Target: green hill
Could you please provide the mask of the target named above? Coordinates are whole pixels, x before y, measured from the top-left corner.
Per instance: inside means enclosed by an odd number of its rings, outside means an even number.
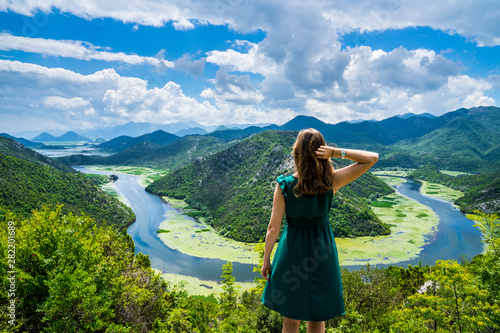
[[[114,198],[106,194],[94,185],[92,181],[83,174],[79,173],[75,175],[70,173],[64,173],[52,167],[42,165],[0,153],[0,206],[27,217],[32,211],[41,209],[43,205],[52,206],[63,203],[63,213],[73,212],[75,214],[83,213],[95,219],[98,224],[114,224],[119,227],[125,227],[134,221],[135,217],[130,208],[126,206]]]
[[[169,144],[176,141],[180,139],[179,137],[175,135],[161,130],[157,130],[157,131],[150,133],[145,134],[137,137],[121,136],[118,137],[101,144],[97,145],[96,147],[110,150],[115,152],[119,152],[124,150],[128,148],[143,142],[150,142],[162,146]]]
[[[173,172],[148,186],[145,190],[159,195],[184,199],[192,206],[203,210],[204,214],[209,216],[208,221],[223,235],[240,241],[255,242],[264,237],[271,212],[276,176],[292,172],[293,164],[291,149],[298,133],[289,131],[267,131],[249,137],[214,155],[196,160],[192,163]],[[386,234],[390,233],[389,228],[377,219],[368,207],[367,198],[372,194],[385,194],[393,191],[390,187],[372,175],[367,174],[354,183],[341,189],[334,200],[331,215],[332,226],[338,237],[354,235]]]
[[[63,172],[75,173],[75,170],[63,163],[45,156],[34,151],[24,146],[13,139],[4,136],[0,136],[0,153],[7,155],[12,156],[28,161],[38,164],[49,166],[57,169]]]

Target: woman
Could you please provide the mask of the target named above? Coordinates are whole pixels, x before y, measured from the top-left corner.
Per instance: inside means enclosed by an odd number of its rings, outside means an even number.
[[[282,175],[277,178],[277,185],[274,194],[272,213],[267,232],[265,243],[264,261],[261,273],[267,281],[262,298],[263,304],[269,308],[276,311],[284,316],[282,332],[299,332],[300,320],[308,321],[308,332],[325,332],[325,321],[344,314],[344,307],[340,271],[335,243],[328,219],[328,214],[333,194],[344,186],[362,175],[377,162],[379,154],[360,150],[342,149],[327,146],[321,133],[313,129],[308,129],[300,132],[293,147],[293,154],[295,165],[295,173],[286,177]],[[357,162],[335,171],[330,161],[331,157],[346,158]],[[282,220],[285,213],[287,221],[271,266],[270,257],[281,227]]]

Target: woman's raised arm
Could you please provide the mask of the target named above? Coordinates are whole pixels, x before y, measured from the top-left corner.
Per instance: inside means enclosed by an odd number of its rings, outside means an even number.
[[[378,153],[360,150],[335,148],[328,146],[320,146],[316,152],[317,157],[321,159],[327,159],[333,157],[342,157],[357,162],[348,166],[335,171],[334,184],[335,191],[339,190],[342,187],[353,181],[362,175],[372,167],[378,160]]]

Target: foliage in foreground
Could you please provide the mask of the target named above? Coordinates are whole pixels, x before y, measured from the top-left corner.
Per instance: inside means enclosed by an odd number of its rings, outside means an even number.
[[[60,206],[57,210],[44,209],[36,212],[27,220],[6,211],[0,217],[0,275],[3,286],[0,290],[0,331],[44,332],[215,332],[281,332],[282,317],[259,304],[264,284],[263,279],[257,279],[254,289],[240,293],[232,273],[232,263],[224,264],[222,277],[223,293],[206,297],[188,295],[181,287],[172,287],[151,269],[148,257],[141,254],[134,255],[134,246],[131,237],[108,226],[96,226],[93,220],[85,216],[63,215]],[[327,322],[327,332],[494,332],[500,331],[500,253],[500,238],[497,230],[490,228],[496,225],[498,216],[482,215],[476,217],[477,225],[483,232],[489,250],[471,261],[460,264],[454,261],[438,261],[435,266],[420,266],[377,268],[370,266],[354,271],[342,269],[346,315]],[[15,283],[15,327],[9,323],[10,288],[13,275]],[[15,257],[9,250],[15,238]],[[300,332],[307,332],[303,322]],[[262,242],[257,249],[262,251]]]

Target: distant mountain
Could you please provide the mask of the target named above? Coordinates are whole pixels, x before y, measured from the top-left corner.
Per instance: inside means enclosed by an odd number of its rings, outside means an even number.
[[[44,131],[45,130],[31,130],[29,131],[22,131],[11,133],[10,134],[16,137],[29,138],[33,138],[40,134],[44,132]],[[58,136],[63,134],[68,131],[66,131],[57,129],[58,130],[54,130],[46,131],[45,132],[50,132],[50,134],[54,136]]]
[[[40,142],[55,141],[71,141],[76,142],[85,141],[89,142],[92,141],[91,139],[81,136],[75,132],[71,131],[68,132],[60,136],[54,136],[46,132],[44,132],[38,135],[34,138],[33,137],[32,141]]]
[[[281,126],[280,125],[280,130],[288,130],[297,131],[308,128],[314,128],[323,133],[328,131],[335,125],[328,124],[314,117],[309,116],[299,115]]]
[[[119,151],[125,149],[130,146],[129,143],[135,138],[128,136],[123,135],[110,140],[95,146],[98,148]]]
[[[372,119],[366,120],[368,119],[356,119],[354,120],[350,120],[346,121],[347,123],[354,124],[364,122],[366,121],[371,122],[376,122],[377,120]]]
[[[246,138],[254,134],[260,133],[269,130],[279,130],[280,128],[276,125],[271,125],[263,128],[254,126],[248,127],[244,129],[228,129],[216,131],[209,134],[210,135],[221,139],[226,141],[241,140]]]
[[[396,117],[401,117],[399,118],[407,119],[413,117],[424,117],[432,119],[437,117],[436,116],[429,113],[423,113],[419,114],[411,113],[406,113],[401,115],[396,115]]]
[[[152,133],[145,134],[138,137],[121,136],[100,144],[95,147],[100,148],[107,149],[112,151],[119,152],[136,145],[142,142],[150,142],[162,146],[169,144],[180,139],[179,137],[173,134],[159,130]]]
[[[142,122],[138,123],[131,121],[125,124],[112,127],[92,130],[84,133],[82,135],[92,138],[102,137],[107,140],[110,140],[120,136],[128,136],[135,137],[161,130],[174,134],[179,131],[197,127],[204,128],[196,122],[180,122],[168,124],[154,124],[146,122]]]
[[[72,131],[70,131],[58,137],[56,137],[56,141],[75,141],[73,142],[85,141],[89,142],[94,141],[90,139],[82,136]]]
[[[31,139],[31,141],[39,142],[48,141],[56,141],[56,137],[46,132],[44,132]]]
[[[19,143],[20,143],[26,147],[29,148],[36,149],[40,149],[46,146],[43,143],[39,142],[35,142],[22,138],[15,137],[10,135],[6,133],[0,133],[0,137],[1,136],[13,139]]]
[[[180,137],[186,136],[189,135],[202,135],[209,134],[207,133],[209,132],[204,129],[199,127],[195,127],[193,128],[186,129],[173,133],[176,135]]]
[[[259,127],[253,126],[243,129],[229,129],[216,131],[210,134],[228,141],[237,139],[241,140],[253,134],[260,133],[267,130],[290,130],[297,131],[308,128],[314,128],[320,131],[324,136],[327,141],[336,143],[340,145],[362,145],[371,144],[388,145],[405,139],[418,137],[424,135],[445,124],[444,120],[435,120],[428,117],[422,117],[418,115],[406,119],[399,117],[393,117],[379,121],[365,121],[357,123],[342,122],[335,124],[328,124],[314,117],[301,115],[280,126],[272,125],[265,127]]]
[[[281,173],[286,174],[292,172],[293,167],[291,149],[297,133],[292,131],[265,131],[243,140],[226,149],[205,158],[197,159],[192,163],[173,172],[148,186],[146,190],[159,195],[185,199],[193,206],[199,207],[210,217],[209,221],[222,235],[241,241],[257,242],[264,235],[271,212],[273,191],[276,177]],[[368,206],[367,197],[376,193],[381,194],[392,193],[392,189],[374,176],[367,174],[359,179],[356,184],[344,187],[335,198],[334,207],[331,212],[331,222],[337,236],[384,234],[390,233],[389,228],[378,220]]]
[[[219,125],[221,126],[219,126],[211,132],[210,133],[223,131],[230,130],[236,131],[244,129],[248,127],[231,126]]]
[[[18,142],[13,139],[2,136],[0,136],[0,153],[11,156],[28,161],[33,163],[52,167],[60,171],[65,172],[72,173],[77,172],[67,165],[58,161],[45,156],[34,151],[24,146]]]

